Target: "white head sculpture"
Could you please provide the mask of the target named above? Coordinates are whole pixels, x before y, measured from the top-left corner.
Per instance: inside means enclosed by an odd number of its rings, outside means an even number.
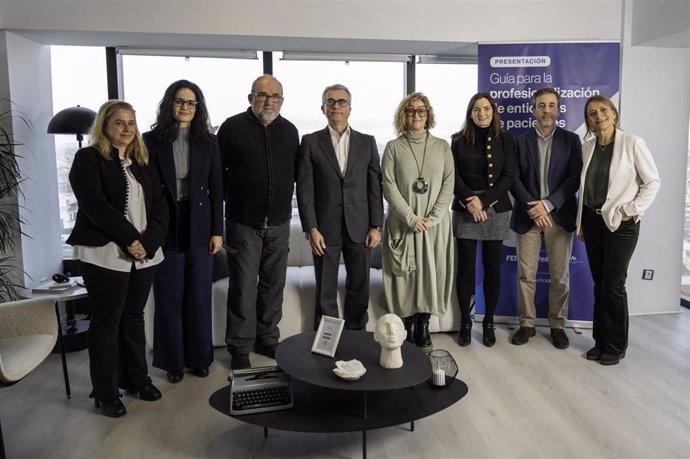
[[[378,319],[374,334],[374,339],[381,345],[380,365],[385,368],[393,369],[402,367],[403,363],[402,357],[400,349],[407,335],[403,322],[396,314],[386,314]]]

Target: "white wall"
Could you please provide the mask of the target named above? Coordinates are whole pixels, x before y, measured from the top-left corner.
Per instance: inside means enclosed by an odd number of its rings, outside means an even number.
[[[622,42],[621,127],[644,138],[653,155],[661,177],[661,188],[655,202],[642,221],[640,239],[629,269],[628,289],[631,313],[650,313],[674,311],[679,310],[681,266],[688,145],[688,121],[690,117],[690,49],[631,46],[631,40],[635,35],[631,18],[634,13],[631,0],[627,0],[625,11],[626,18]],[[654,281],[641,280],[642,272],[645,268],[655,269]],[[654,22],[646,24],[637,19],[635,27],[652,27]]]
[[[57,192],[57,176],[53,136],[46,134],[47,125],[52,116],[52,102],[49,46],[39,44],[9,32],[0,32],[0,46],[5,54],[8,69],[4,86],[0,86],[0,94],[9,95],[17,108],[12,126],[15,139],[26,145],[16,150],[22,157],[17,160],[25,180],[21,186],[22,192],[19,202],[19,213],[24,222],[22,226],[22,254],[23,268],[26,274],[25,283],[27,287],[35,286],[43,278],[60,271],[61,263],[59,210]],[[22,116],[32,124],[28,126],[18,116]]]

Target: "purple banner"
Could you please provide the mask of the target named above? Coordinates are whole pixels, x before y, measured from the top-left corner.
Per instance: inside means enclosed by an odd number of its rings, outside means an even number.
[[[554,87],[561,95],[561,113],[557,123],[560,127],[576,132],[584,138],[584,104],[589,97],[596,94],[605,95],[617,103],[619,88],[620,45],[616,43],[537,43],[533,44],[480,44],[478,51],[478,90],[490,93],[498,105],[502,128],[516,136],[536,126],[536,122],[530,110],[532,93],[543,87]],[[570,295],[568,320],[578,322],[592,321],[593,287],[583,243],[575,238],[570,265]],[[502,286],[495,316],[517,317],[517,270],[515,242],[515,234],[508,240],[504,241],[501,275]],[[546,251],[542,245],[536,282],[537,286],[535,302],[538,318],[546,318],[548,306],[548,290],[550,282]],[[480,280],[475,287],[476,312],[481,315],[484,311],[483,285]],[[481,259],[478,255],[477,278],[482,279]]]

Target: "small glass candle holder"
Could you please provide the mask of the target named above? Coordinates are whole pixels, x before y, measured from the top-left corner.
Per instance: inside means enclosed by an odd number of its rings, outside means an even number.
[[[449,352],[445,350],[433,350],[428,354],[432,367],[432,376],[428,379],[428,383],[433,387],[438,388],[444,388],[450,385],[455,378],[459,370],[457,364]]]

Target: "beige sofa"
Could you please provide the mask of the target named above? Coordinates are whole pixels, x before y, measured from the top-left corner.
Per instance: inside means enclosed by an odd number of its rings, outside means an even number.
[[[282,339],[306,331],[313,330],[315,287],[315,281],[311,251],[297,218],[292,220],[290,238],[290,248],[283,305],[283,316],[279,326]],[[212,295],[213,309],[213,346],[225,346],[226,303],[227,299],[228,278],[225,277],[214,282]],[[381,269],[371,267],[370,286],[369,319],[366,330],[372,331],[377,319],[386,312],[380,308],[383,290]],[[453,292],[451,303],[446,314],[441,317],[432,317],[430,323],[430,331],[435,332],[457,330],[459,323],[459,314],[455,292]],[[147,346],[152,349],[153,337],[153,318],[155,306],[151,292],[145,312]],[[341,308],[341,318],[345,289],[345,270],[343,265],[339,273],[339,284],[338,301]]]

